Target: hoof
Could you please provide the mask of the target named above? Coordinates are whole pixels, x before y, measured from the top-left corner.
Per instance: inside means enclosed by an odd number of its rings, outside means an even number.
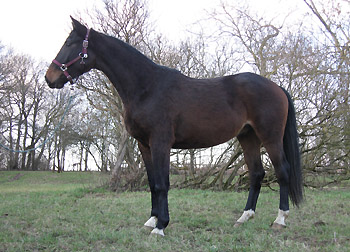
[[[152,216],[144,225],[144,226],[152,229],[156,228],[157,220],[158,222],[157,217]]]
[[[162,229],[154,228],[151,233],[152,234],[159,235],[164,237],[165,236],[164,231],[164,229]]]
[[[236,222],[236,223],[240,223],[244,224],[242,223],[246,222],[251,219],[254,218],[255,214],[255,211],[253,210],[245,210],[242,215]]]
[[[271,228],[274,230],[282,230],[286,228],[288,226],[280,224],[274,222],[274,223],[271,224]]]
[[[234,224],[234,228],[237,228],[241,226],[242,225],[244,224],[241,222],[237,222]]]

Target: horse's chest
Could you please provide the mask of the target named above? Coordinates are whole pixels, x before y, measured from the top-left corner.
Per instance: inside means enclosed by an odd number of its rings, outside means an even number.
[[[149,130],[147,126],[146,128],[147,121],[147,117],[139,116],[129,113],[126,112],[124,118],[126,129],[130,135],[140,142],[147,143],[149,138]]]

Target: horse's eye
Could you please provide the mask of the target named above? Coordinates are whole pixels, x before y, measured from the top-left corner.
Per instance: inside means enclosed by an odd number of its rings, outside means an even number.
[[[65,43],[66,46],[69,47],[74,44],[75,41],[73,39],[69,38],[68,38]]]

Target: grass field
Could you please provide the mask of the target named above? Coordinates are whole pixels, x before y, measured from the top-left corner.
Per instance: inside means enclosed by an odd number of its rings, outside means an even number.
[[[166,237],[149,236],[150,231],[143,227],[143,223],[148,219],[150,211],[150,196],[148,192],[136,192],[112,193],[100,187],[109,180],[106,174],[68,172],[60,174],[47,172],[7,172],[0,172],[0,251],[204,251],[350,251],[350,188],[342,188],[323,190],[306,190],[306,200],[300,209],[291,208],[287,229],[278,232],[271,229],[270,225],[276,216],[278,208],[278,193],[264,188],[259,200],[256,217],[250,222],[238,228],[233,228],[233,224],[243,211],[248,192],[219,192],[196,190],[170,190],[169,195],[169,205],[171,221],[165,232]]]

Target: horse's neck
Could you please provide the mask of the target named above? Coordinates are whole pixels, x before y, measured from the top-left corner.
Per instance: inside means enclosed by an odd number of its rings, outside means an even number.
[[[104,35],[100,35],[100,41],[96,45],[95,51],[97,52],[96,68],[102,71],[109,79],[113,83],[125,105],[134,101],[151,89],[152,81],[150,81],[156,70],[156,64],[134,49],[119,40],[108,37]]]

